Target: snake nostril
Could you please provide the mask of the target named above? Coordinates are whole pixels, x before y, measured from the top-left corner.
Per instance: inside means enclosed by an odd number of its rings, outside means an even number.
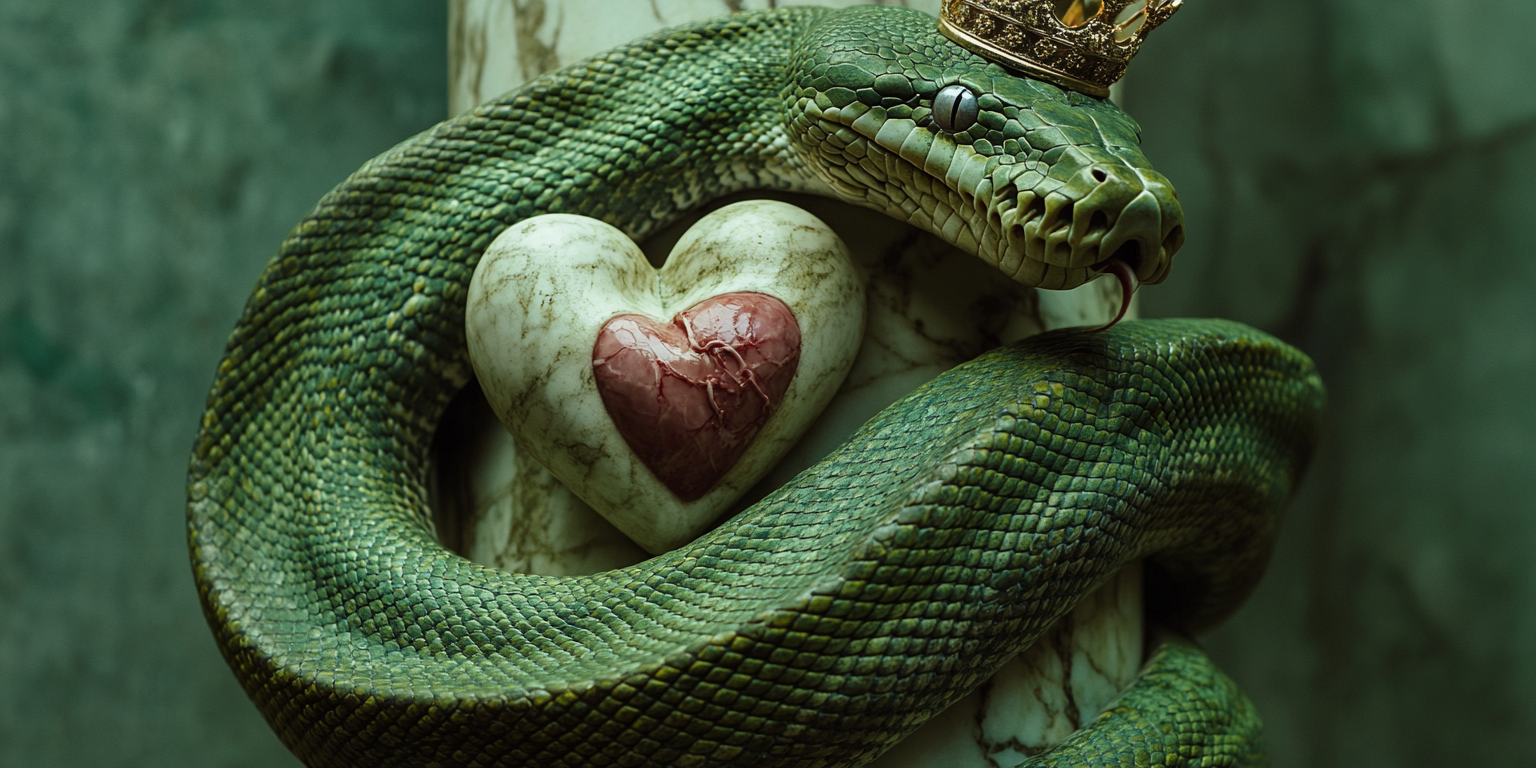
[[[1109,175],[1102,169],[1098,168],[1094,168],[1091,173],[1095,180],[1101,183],[1107,181]]]

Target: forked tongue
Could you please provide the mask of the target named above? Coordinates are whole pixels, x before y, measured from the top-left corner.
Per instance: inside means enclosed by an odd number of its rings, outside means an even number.
[[[1107,330],[1113,327],[1126,315],[1134,293],[1139,288],[1139,281],[1132,267],[1125,260],[1118,258],[1112,258],[1098,271],[1102,274],[1110,274],[1118,281],[1122,291],[1122,299],[1117,314],[1107,324],[1089,331],[1094,333]]]

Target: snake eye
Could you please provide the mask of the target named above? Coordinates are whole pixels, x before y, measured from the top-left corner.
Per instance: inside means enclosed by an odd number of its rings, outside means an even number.
[[[974,125],[979,114],[979,107],[977,99],[970,89],[962,85],[952,84],[940,90],[934,98],[933,107],[933,117],[939,128],[947,132],[964,132]]]

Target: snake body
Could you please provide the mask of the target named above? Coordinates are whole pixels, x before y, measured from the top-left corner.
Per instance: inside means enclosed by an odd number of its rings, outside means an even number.
[[[834,194],[924,226],[1027,283],[1066,288],[1090,278],[1106,253],[1131,261],[1143,279],[1159,280],[1183,234],[1172,192],[1139,155],[1134,123],[1109,104],[1015,77],[945,41],[922,14],[868,8],[845,12],[799,9],[738,16],[666,32],[550,75],[394,147],[335,188],[288,237],[260,280],[231,338],[208,401],[189,472],[189,543],[202,606],[227,661],[280,738],[310,766],[435,765],[858,765],[873,758],[982,681],[1125,564],[1146,558],[1159,574],[1171,626],[1199,627],[1231,611],[1260,575],[1280,512],[1305,466],[1317,428],[1322,386],[1303,355],[1251,329],[1217,321],[1126,324],[1101,334],[1056,332],[988,354],[937,379],[876,417],[834,455],[691,546],[618,571],[573,579],[510,574],[471,563],[441,548],[428,523],[429,446],[445,406],[470,379],[463,327],[466,287],[481,251],[509,224],[554,211],[598,217],[639,238],[696,206],[730,192],[758,188]],[[1194,646],[1172,635],[1159,642],[1137,682],[1107,712],[1037,764],[1238,765],[1262,760],[1252,707]],[[978,93],[982,116],[968,134],[946,135],[924,119],[936,87],[958,82]]]

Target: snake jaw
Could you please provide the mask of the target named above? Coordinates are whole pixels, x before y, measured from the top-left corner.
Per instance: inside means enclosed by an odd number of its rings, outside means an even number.
[[[818,110],[809,105],[816,124],[803,134],[824,162],[815,164],[833,191],[847,201],[877,209],[925,229],[987,261],[1018,283],[1049,289],[1070,289],[1096,278],[1108,254],[1136,253],[1131,259],[1139,282],[1160,283],[1183,238],[1182,211],[1160,174],[1131,165],[1102,147],[1075,145],[1044,152],[1029,146],[1012,155],[986,155],[976,149],[994,147],[990,142],[964,143],[910,118],[891,118],[885,109],[846,107]]]

